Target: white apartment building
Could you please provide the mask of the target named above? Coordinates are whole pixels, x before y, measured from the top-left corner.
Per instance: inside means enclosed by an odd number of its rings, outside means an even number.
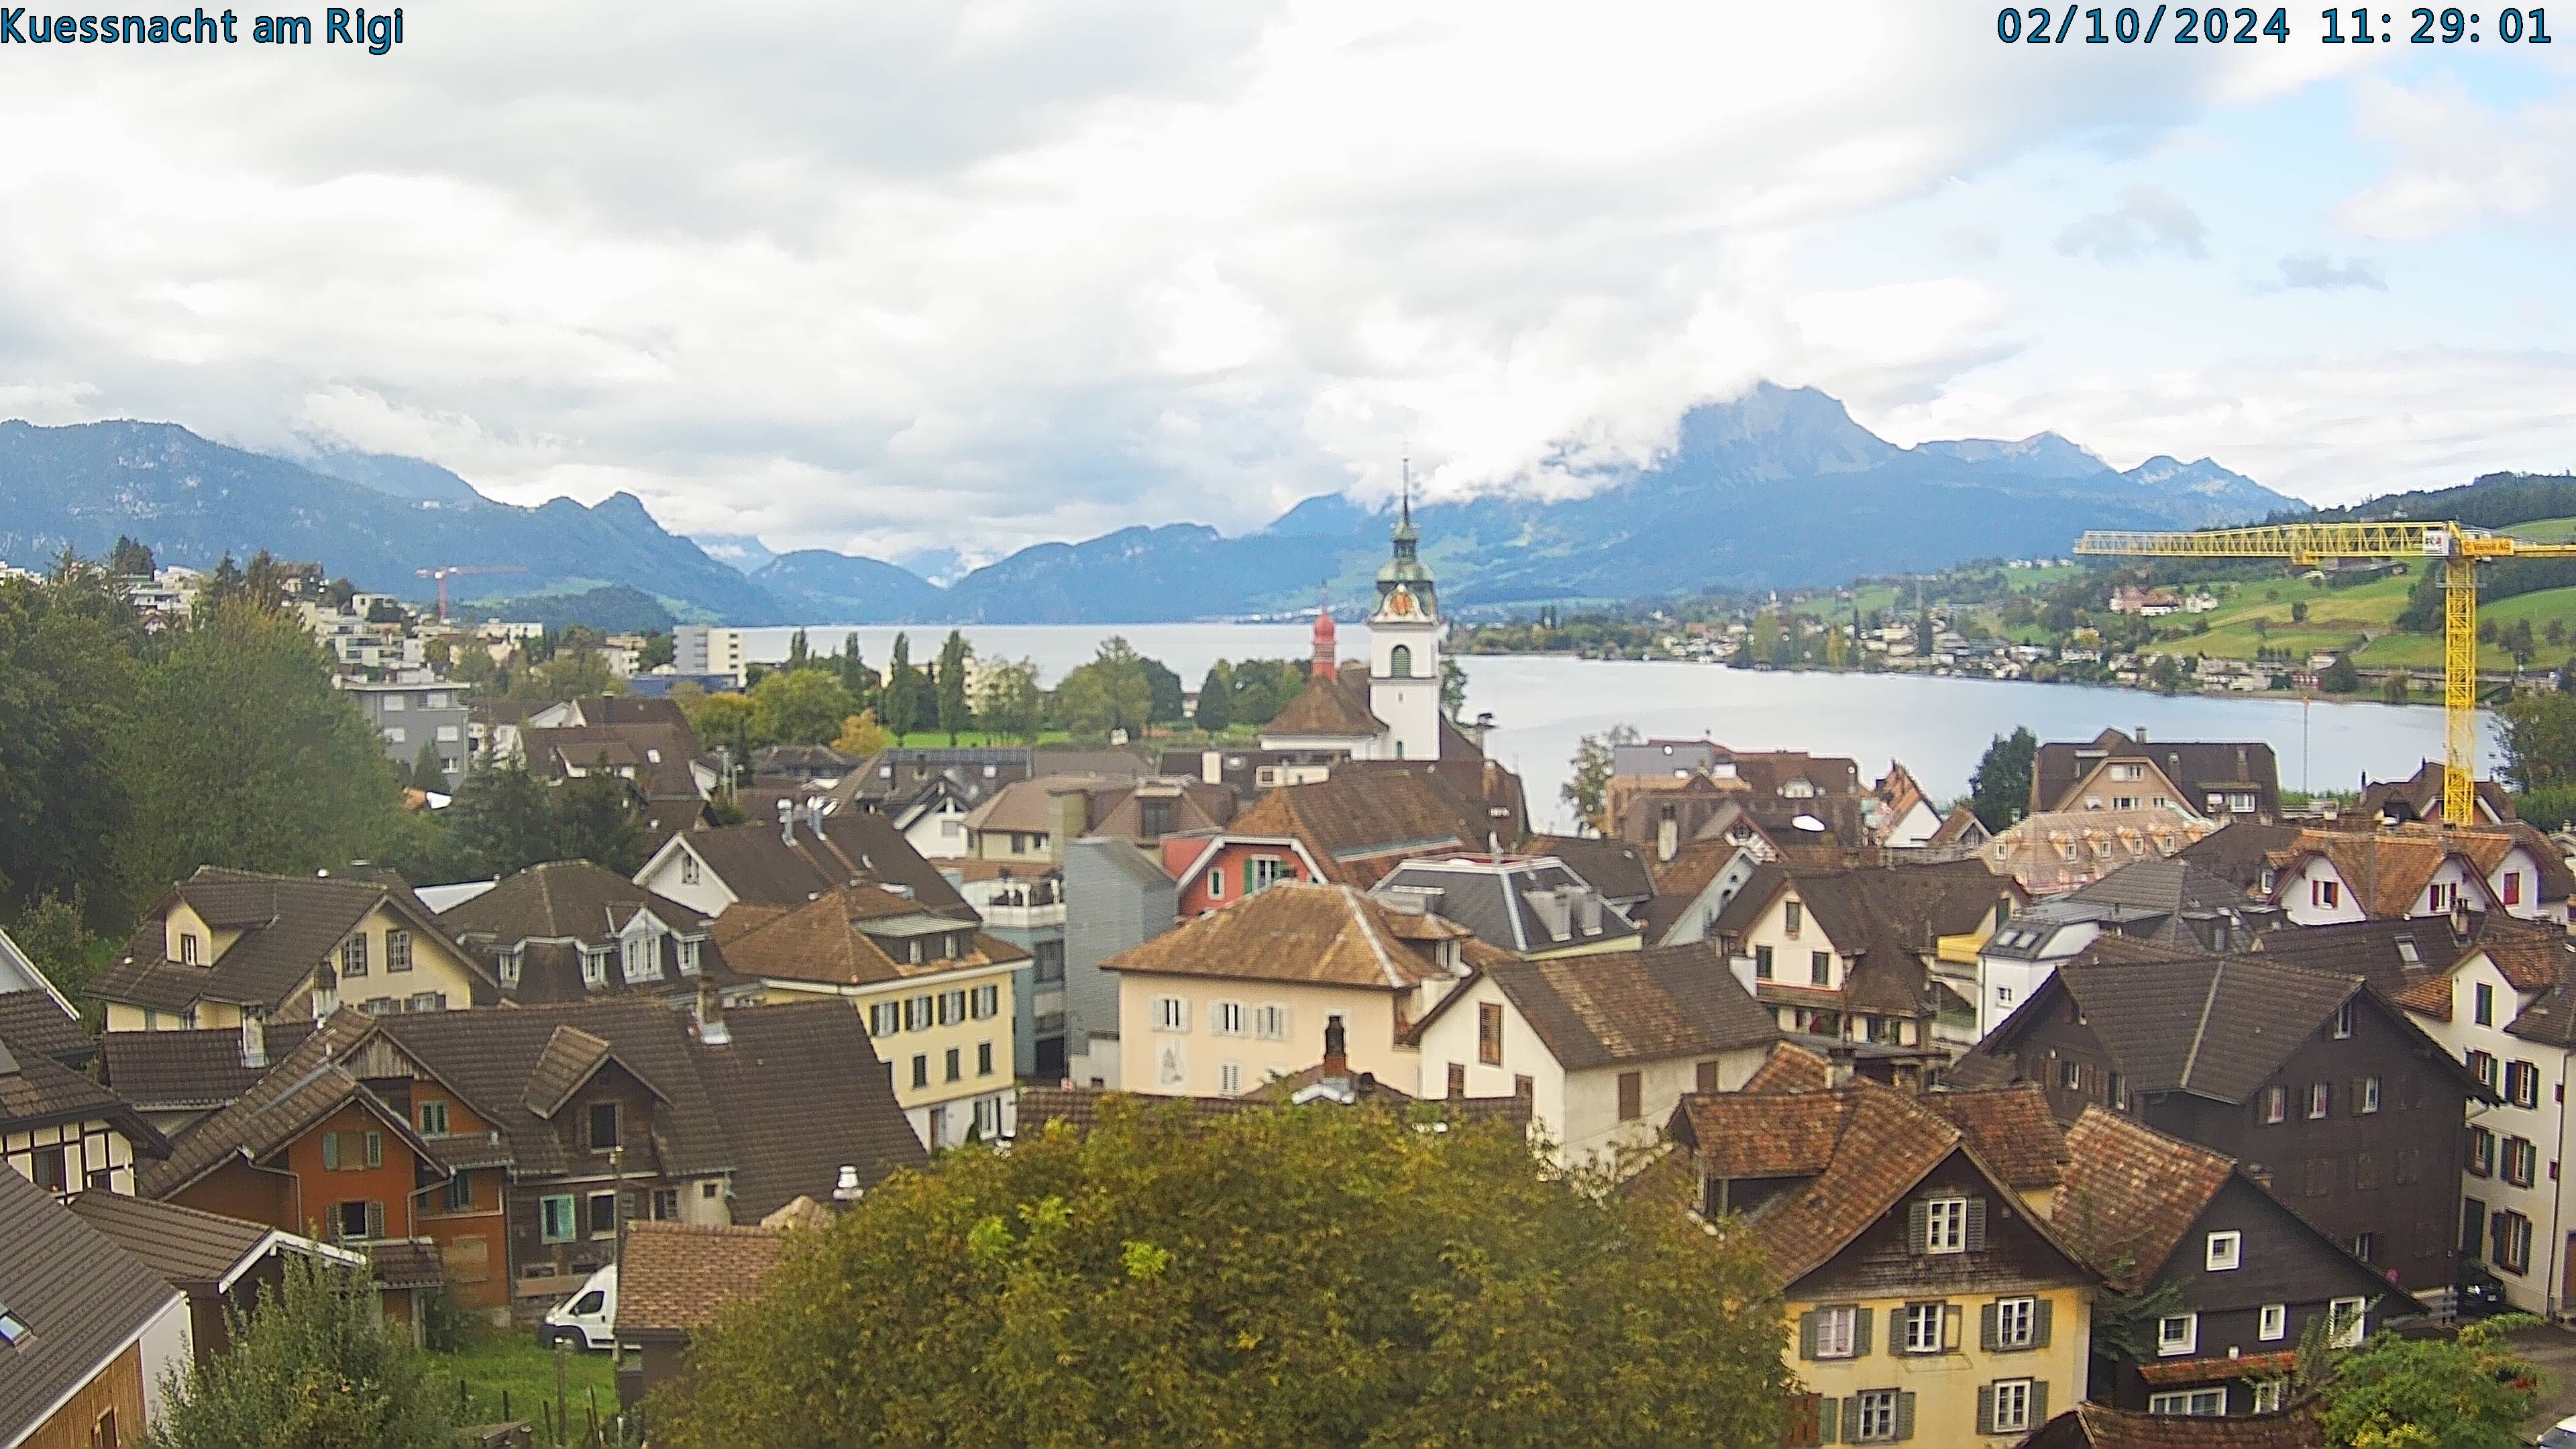
[[[682,624],[674,629],[674,672],[681,675],[716,675],[729,677],[738,686],[747,681],[746,630],[699,624]]]

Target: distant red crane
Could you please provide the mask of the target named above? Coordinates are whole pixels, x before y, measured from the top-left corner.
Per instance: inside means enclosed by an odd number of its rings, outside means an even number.
[[[447,581],[452,576],[515,573],[528,572],[524,565],[463,565],[416,570],[416,576],[435,579],[438,585],[437,618],[443,621],[448,607]]]

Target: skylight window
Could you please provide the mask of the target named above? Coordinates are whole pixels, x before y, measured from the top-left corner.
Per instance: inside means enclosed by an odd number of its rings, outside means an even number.
[[[11,1347],[19,1346],[30,1336],[31,1330],[25,1321],[4,1306],[0,1306],[0,1345]]]

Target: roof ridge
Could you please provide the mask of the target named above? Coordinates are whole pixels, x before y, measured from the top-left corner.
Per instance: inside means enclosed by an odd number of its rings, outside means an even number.
[[[2219,987],[2226,971],[2227,961],[2223,958],[2216,958],[2200,1014],[2191,1038],[2191,1045],[2177,1079],[2177,1087],[2188,1088],[2191,1084],[2199,1053],[2206,1039],[2206,1031]]]
[[[1405,985],[1379,935],[1371,910],[1375,903],[1367,901],[1355,887],[1346,883],[1336,886],[1343,896],[1350,913],[1357,918],[1366,941],[1389,986],[1400,988]]]

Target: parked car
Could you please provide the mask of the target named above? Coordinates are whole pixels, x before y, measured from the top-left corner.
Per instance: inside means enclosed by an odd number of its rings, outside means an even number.
[[[2457,1297],[2457,1316],[2464,1321],[2493,1316],[2509,1310],[2504,1283],[2482,1262],[2472,1260],[2463,1263]]]
[[[2576,1415],[2561,1420],[2530,1442],[2539,1449],[2576,1449]]]
[[[550,1347],[560,1341],[589,1350],[606,1350],[614,1347],[614,1328],[617,1306],[617,1266],[612,1264],[594,1272],[572,1298],[546,1313],[539,1331],[540,1344]]]

